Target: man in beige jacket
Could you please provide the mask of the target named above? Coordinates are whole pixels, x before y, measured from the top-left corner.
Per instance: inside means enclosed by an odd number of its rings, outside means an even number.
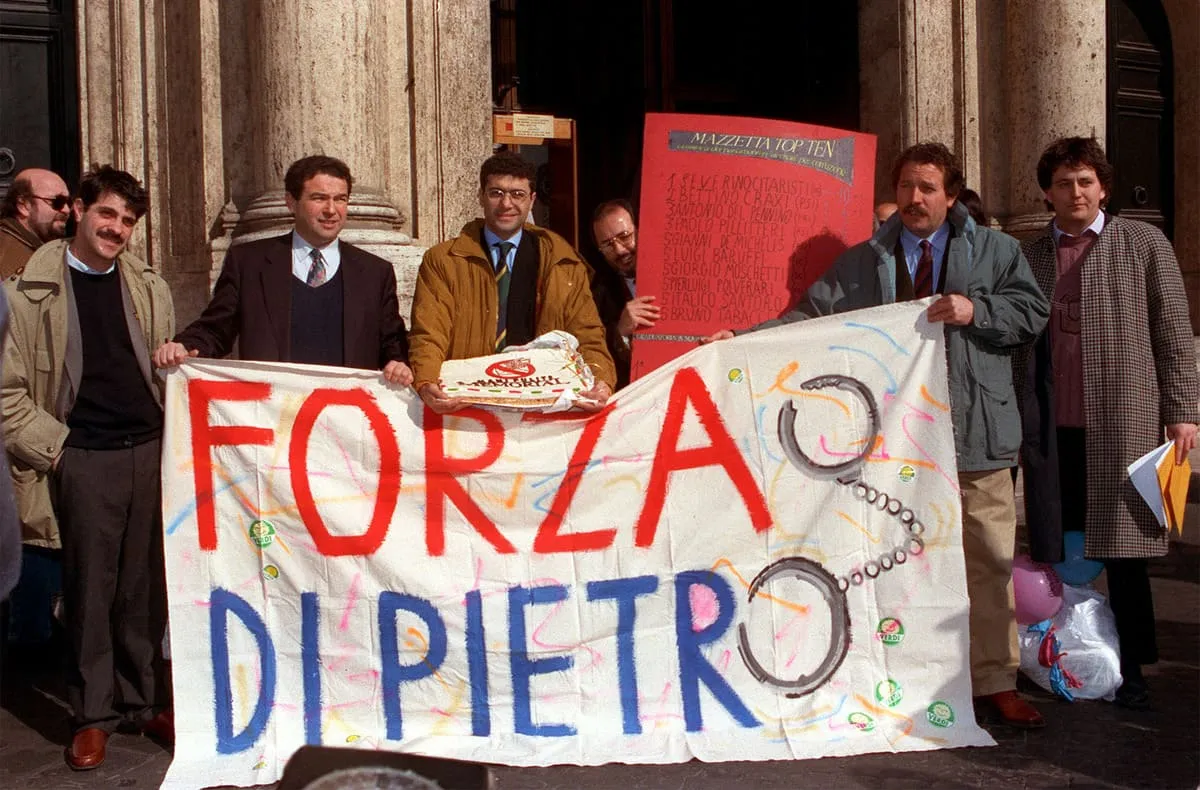
[[[166,687],[161,648],[166,621],[160,500],[160,440],[163,423],[162,390],[149,361],[156,344],[173,333],[174,313],[168,286],[146,265],[124,250],[147,205],[147,193],[132,175],[106,166],[85,175],[73,207],[79,230],[74,238],[45,245],[30,259],[21,276],[4,284],[12,308],[0,389],[6,447],[11,458],[19,513],[26,536],[62,542],[66,631],[73,656],[66,682],[76,730],[64,757],[71,768],[84,771],[102,764],[109,735],[121,724],[166,740],[173,739],[172,720],[159,696]]]

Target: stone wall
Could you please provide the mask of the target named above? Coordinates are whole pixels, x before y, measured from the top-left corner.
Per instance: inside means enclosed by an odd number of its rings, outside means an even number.
[[[173,288],[180,323],[191,321],[203,307],[229,245],[290,229],[282,193],[282,175],[292,160],[315,152],[344,158],[357,179],[344,237],[394,262],[400,284],[403,311],[407,316],[417,266],[424,248],[451,236],[477,213],[477,167],[491,153],[490,42],[488,7],[484,0],[390,2],[386,0],[238,0],[81,0],[79,8],[81,120],[84,164],[111,162],[138,175],[151,193],[151,207],[131,246],[160,270]]]

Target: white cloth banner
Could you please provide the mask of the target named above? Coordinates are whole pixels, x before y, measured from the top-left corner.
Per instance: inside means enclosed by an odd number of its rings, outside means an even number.
[[[163,466],[164,507],[177,739],[166,789],[276,782],[290,754],[309,742],[522,765],[791,759],[992,744],[973,719],[968,663],[968,626],[960,511],[942,329],[924,320],[925,301],[806,322],[699,348],[622,391],[600,415],[539,415],[468,410],[440,418],[409,391],[388,386],[377,373],[247,362],[189,362],[170,374]]]

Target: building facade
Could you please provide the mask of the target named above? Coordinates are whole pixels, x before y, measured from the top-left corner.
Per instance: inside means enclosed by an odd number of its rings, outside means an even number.
[[[801,40],[831,47],[805,68],[814,76],[785,74],[758,86],[758,105],[738,104],[752,69],[723,82],[718,69],[685,82],[696,35],[720,35],[720,24],[691,26],[683,14],[726,13],[727,4],[657,0],[601,4],[627,16],[614,29],[596,28],[583,11],[561,12],[546,27],[514,11],[539,0],[333,0],[0,0],[0,44],[7,67],[0,79],[0,186],[23,166],[52,166],[72,178],[87,164],[110,162],[139,176],[150,190],[151,208],[134,245],[172,283],[181,322],[202,309],[228,246],[289,228],[281,181],[288,163],[306,154],[325,153],[345,159],[357,177],[345,237],[395,262],[406,312],[421,253],[475,215],[478,165],[492,150],[492,112],[522,57],[545,75],[556,63],[583,83],[561,87],[562,108],[547,99],[535,110],[586,115],[591,89],[632,98],[618,107],[598,100],[595,119],[579,118],[581,184],[590,167],[636,182],[640,112],[704,107],[856,127],[879,136],[876,195],[889,197],[889,162],[903,147],[920,140],[942,140],[961,155],[969,184],[981,192],[997,227],[1018,235],[1034,231],[1049,220],[1034,175],[1035,160],[1048,141],[1066,134],[1094,135],[1106,141],[1119,173],[1114,208],[1161,224],[1174,241],[1189,292],[1194,328],[1200,329],[1200,126],[1200,4],[1187,0],[863,0],[831,17],[798,2],[786,22],[799,32],[807,16],[832,28],[809,30]],[[626,60],[643,62],[636,79],[627,79],[614,58],[582,57],[569,40],[604,43],[631,30],[636,41]],[[755,53],[755,33],[775,26],[764,17],[748,26],[747,55]],[[589,130],[623,124],[609,145]],[[777,51],[770,71],[799,54]]]

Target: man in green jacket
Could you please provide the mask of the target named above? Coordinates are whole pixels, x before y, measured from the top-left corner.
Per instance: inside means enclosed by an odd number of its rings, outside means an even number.
[[[150,358],[156,345],[174,332],[173,304],[165,281],[124,249],[148,203],[145,190],[131,174],[106,166],[84,175],[73,209],[79,227],[75,238],[46,244],[34,254],[19,277],[4,283],[11,308],[0,389],[5,440],[13,465],[14,487],[24,530],[62,543],[65,623],[72,654],[66,689],[73,712],[74,735],[64,757],[75,770],[94,769],[104,761],[109,735],[122,724],[164,740],[173,740],[172,719],[160,694],[167,686],[162,651],[166,620],[160,496],[160,466],[163,414],[161,382],[153,376]]]
[[[963,185],[963,174],[953,154],[939,142],[912,146],[899,156],[891,172],[899,209],[871,238],[844,252],[791,313],[752,328],[761,329],[805,319],[942,294],[927,310],[928,320],[945,324],[950,394],[962,504],[963,540],[970,608],[970,645],[973,692],[977,700],[995,709],[1005,723],[1026,729],[1045,726],[1041,715],[1014,691],[1020,657],[1011,576],[1015,539],[1015,506],[1010,470],[1016,463],[1022,435],[1009,356],[1014,348],[1035,338],[1048,321],[1049,307],[1015,238],[978,226],[956,198]],[[705,342],[732,337],[733,331],[721,330]]]

